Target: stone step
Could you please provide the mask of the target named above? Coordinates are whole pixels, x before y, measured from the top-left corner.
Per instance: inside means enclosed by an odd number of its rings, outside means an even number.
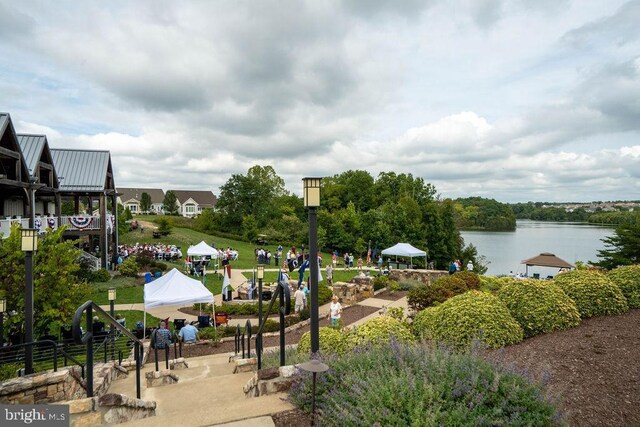
[[[126,425],[180,425],[184,426],[199,425],[210,425],[245,420],[256,417],[266,416],[293,408],[286,400],[287,395],[283,393],[255,398],[245,398],[243,387],[254,376],[253,372],[233,374],[234,363],[229,363],[229,353],[187,359],[190,368],[173,371],[180,377],[178,383],[155,387],[147,388],[144,374],[155,369],[154,364],[147,364],[142,373],[142,399],[157,402],[156,417],[134,421]],[[135,395],[135,372],[130,372],[129,377],[114,382],[109,392]]]

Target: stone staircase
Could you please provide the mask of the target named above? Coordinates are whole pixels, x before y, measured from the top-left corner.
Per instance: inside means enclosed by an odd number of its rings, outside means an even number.
[[[254,372],[233,374],[234,364],[229,362],[229,353],[187,359],[188,368],[172,371],[180,378],[177,383],[154,387],[147,387],[145,373],[154,371],[154,364],[147,364],[142,372],[141,379],[142,384],[141,399],[148,401],[157,401],[156,416],[130,422],[125,425],[146,425],[153,426],[176,425],[183,427],[213,425],[240,421],[235,425],[273,425],[268,415],[294,408],[291,404],[285,401],[286,393],[250,398],[245,397],[243,387],[253,377]],[[131,371],[127,378],[114,381],[109,389],[109,393],[118,393],[135,397],[135,372]]]

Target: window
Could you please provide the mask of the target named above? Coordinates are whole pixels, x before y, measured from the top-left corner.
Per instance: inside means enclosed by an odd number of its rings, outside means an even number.
[[[195,213],[196,211],[196,206],[191,204],[187,204],[189,205],[185,205],[185,213]]]

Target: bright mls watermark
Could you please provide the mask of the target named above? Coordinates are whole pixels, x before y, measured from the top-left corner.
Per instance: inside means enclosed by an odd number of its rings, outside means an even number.
[[[0,405],[0,425],[4,427],[22,426],[26,425],[39,426],[69,426],[69,405]]]

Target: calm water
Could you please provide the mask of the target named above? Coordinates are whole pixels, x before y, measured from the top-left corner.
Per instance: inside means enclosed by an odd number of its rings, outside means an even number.
[[[597,261],[598,250],[604,249],[604,244],[600,239],[613,235],[613,228],[597,226],[579,223],[564,223],[518,220],[515,232],[494,232],[462,231],[461,234],[466,244],[472,243],[477,249],[479,255],[484,255],[489,262],[487,275],[502,275],[512,273],[525,272],[525,266],[520,262],[544,252],[549,252],[573,264],[577,261]],[[529,267],[529,274],[538,273],[543,277],[557,274],[558,268]]]

